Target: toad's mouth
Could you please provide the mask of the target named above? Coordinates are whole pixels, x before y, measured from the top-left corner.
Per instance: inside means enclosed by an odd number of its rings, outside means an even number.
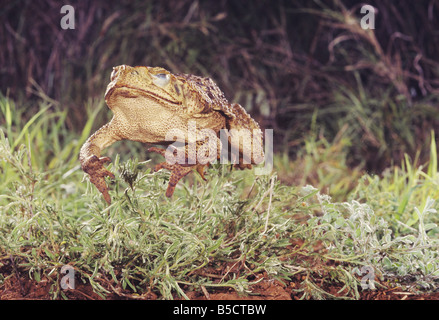
[[[125,85],[123,86],[113,86],[106,91],[105,98],[106,100],[110,98],[113,93],[117,90],[118,95],[128,99],[132,98],[136,98],[140,96],[145,96],[159,102],[163,101],[170,104],[177,105],[177,106],[182,104],[182,102],[169,99],[162,96],[153,92],[138,88]]]

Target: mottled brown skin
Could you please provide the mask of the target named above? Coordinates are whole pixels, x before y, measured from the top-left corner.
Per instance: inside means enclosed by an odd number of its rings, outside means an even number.
[[[104,165],[112,160],[107,157],[100,157],[101,151],[115,142],[125,139],[144,143],[166,145],[172,144],[175,140],[166,140],[166,134],[172,129],[178,128],[183,132],[188,132],[188,121],[195,121],[197,130],[210,129],[219,134],[220,129],[240,129],[259,130],[251,133],[251,137],[255,136],[258,148],[262,149],[262,133],[258,125],[239,104],[231,104],[227,101],[222,92],[211,79],[192,75],[178,74],[172,74],[163,68],[142,66],[136,67],[122,65],[114,68],[111,79],[105,94],[105,101],[114,114],[112,120],[101,128],[90,137],[81,148],[79,157],[82,168],[90,176],[90,180],[103,195],[106,202],[110,204],[111,200],[105,180],[106,176],[114,178],[114,174],[107,170]],[[179,180],[195,168],[204,179],[204,166],[209,164],[170,164],[164,161],[155,167],[156,171],[164,168],[172,171],[166,194],[170,198]],[[240,162],[236,166],[240,168],[251,168],[251,163],[256,163],[254,158],[244,160],[240,157],[248,148],[252,149],[252,144],[233,145],[233,134],[229,134],[228,138],[232,148],[239,148]],[[153,147],[148,150],[165,156],[165,150]],[[217,135],[216,153],[219,157],[221,142]],[[188,134],[177,138],[181,141],[188,142]],[[197,149],[207,142],[196,141]]]

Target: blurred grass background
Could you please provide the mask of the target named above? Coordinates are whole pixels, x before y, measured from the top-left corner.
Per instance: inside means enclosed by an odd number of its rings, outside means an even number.
[[[31,102],[40,99],[53,103],[47,112],[66,112],[65,127],[72,132],[81,132],[90,114],[83,111],[90,100],[102,98],[113,66],[120,64],[162,66],[174,72],[183,72],[213,77],[230,101],[239,102],[266,128],[273,128],[275,135],[275,151],[283,152],[293,159],[309,134],[319,135],[331,142],[335,139],[347,138],[348,164],[353,167],[359,165],[370,172],[380,172],[388,166],[403,161],[405,152],[413,158],[420,151],[420,164],[428,156],[431,130],[438,131],[439,63],[439,2],[434,0],[412,1],[367,1],[377,9],[374,31],[360,28],[362,2],[345,0],[323,1],[213,1],[181,0],[159,1],[71,1],[75,11],[75,30],[63,30],[60,26],[62,2],[49,0],[37,1],[5,1],[0,10],[0,88],[2,93],[15,101],[27,111],[22,114],[29,119],[39,111],[39,106]],[[98,127],[108,120],[109,115],[100,117],[94,127]]]

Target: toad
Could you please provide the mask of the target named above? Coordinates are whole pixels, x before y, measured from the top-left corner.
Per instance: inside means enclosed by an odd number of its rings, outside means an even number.
[[[240,169],[249,168],[263,160],[262,141],[262,132],[256,121],[237,103],[229,103],[223,93],[211,79],[187,74],[173,74],[161,67],[132,66],[123,65],[112,68],[111,80],[106,89],[105,100],[114,115],[111,121],[95,132],[82,146],[79,157],[82,169],[88,174],[90,180],[102,194],[106,202],[110,205],[111,199],[105,177],[114,178],[114,174],[103,166],[112,160],[107,157],[101,157],[101,151],[118,140],[129,140],[150,144],[168,146],[167,150],[151,146],[147,151],[156,152],[166,157],[167,161],[155,166],[154,170],[167,169],[171,172],[165,196],[171,197],[179,180],[195,168],[204,180],[204,167],[212,163],[229,150],[236,155],[231,162]]]

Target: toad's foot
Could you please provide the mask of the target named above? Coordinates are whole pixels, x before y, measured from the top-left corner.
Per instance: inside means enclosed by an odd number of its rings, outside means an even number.
[[[108,192],[108,188],[104,178],[107,176],[113,178],[116,176],[104,167],[104,164],[111,162],[111,159],[107,157],[103,157],[99,158],[95,155],[91,155],[82,165],[82,169],[89,174],[90,180],[97,188],[103,195],[105,201],[109,204],[111,204],[111,198]]]
[[[166,197],[171,197],[173,194],[176,186],[179,180],[191,172],[194,167],[195,167],[198,173],[199,173],[203,180],[206,180],[204,176],[204,169],[205,165],[195,164],[192,165],[188,164],[171,164],[166,162],[162,162],[155,166],[154,171],[157,171],[162,169],[166,169],[171,171],[171,176],[168,185],[166,193]],[[152,147],[147,150],[150,152],[155,152],[165,156],[165,150],[160,148]]]

